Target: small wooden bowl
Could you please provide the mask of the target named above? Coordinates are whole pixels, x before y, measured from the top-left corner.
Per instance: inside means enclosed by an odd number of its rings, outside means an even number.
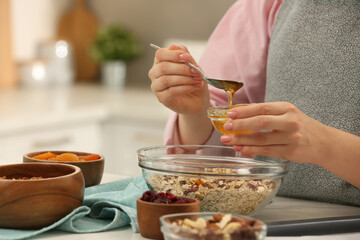
[[[81,170],[85,180],[85,187],[93,186],[96,185],[100,184],[103,175],[104,169],[104,164],[105,160],[103,156],[102,155],[100,159],[82,162],[63,162],[44,160],[40,160],[32,158],[33,157],[40,154],[47,152],[51,152],[56,154],[69,153],[73,153],[79,156],[88,155],[93,153],[82,152],[72,151],[41,151],[37,152],[34,152],[28,153],[23,156],[23,161],[24,163],[28,162],[45,163],[61,163],[70,164],[79,167]]]
[[[80,168],[70,165],[65,164],[41,163],[24,163],[20,164],[3,165],[0,167],[0,228],[29,229],[37,229],[50,225],[64,217],[76,208],[82,205],[84,194],[84,180]],[[28,180],[22,180],[25,176]],[[41,177],[41,179],[34,179],[37,177]]]
[[[191,199],[196,201],[190,203],[176,204],[172,204],[156,203],[144,201],[139,198],[137,201],[137,210],[138,224],[141,236],[145,238],[156,239],[163,239],[163,235],[160,229],[160,217],[167,214],[177,213],[194,212],[200,212],[200,201],[194,198],[182,197],[183,198]]]

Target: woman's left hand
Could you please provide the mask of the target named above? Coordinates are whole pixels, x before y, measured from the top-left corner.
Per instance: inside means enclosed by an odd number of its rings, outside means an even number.
[[[271,103],[267,103],[251,104],[234,108],[227,113],[231,120],[224,124],[224,128],[229,131],[248,130],[255,130],[250,134],[235,134],[223,135],[220,141],[226,145],[233,145],[235,150],[247,154],[264,155],[305,163],[316,163],[327,154],[328,131],[331,131],[331,128],[307,116],[292,104],[287,102],[275,102]]]
[[[230,131],[247,130],[251,129],[255,131],[250,134],[231,134],[221,136],[221,141],[226,145],[233,145],[235,150],[247,154],[264,155],[302,163],[311,163],[316,164],[325,168],[339,177],[360,188],[360,137],[323,124],[306,115],[298,109],[293,104],[286,102],[275,102],[271,103],[250,104],[245,106],[235,107],[227,113],[231,120],[224,124],[224,128]]]

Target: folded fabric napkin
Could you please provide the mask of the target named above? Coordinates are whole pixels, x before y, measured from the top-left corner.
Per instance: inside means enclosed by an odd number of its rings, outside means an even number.
[[[123,179],[117,181],[86,188],[83,205],[77,208],[65,217],[52,225],[36,230],[17,230],[0,228],[0,240],[8,240],[23,239],[32,237],[55,228],[59,230],[70,232],[84,233],[104,231],[128,225],[130,224],[134,232],[138,232],[136,205],[136,199],[140,197],[144,191],[148,191],[148,187],[143,177],[139,176],[135,177]]]

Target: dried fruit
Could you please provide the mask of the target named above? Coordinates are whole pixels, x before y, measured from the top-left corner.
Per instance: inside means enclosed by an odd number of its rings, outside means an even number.
[[[75,154],[71,153],[65,153],[61,154],[57,156],[56,157],[56,161],[69,162],[79,161],[79,157]]]
[[[87,155],[83,155],[79,156],[79,159],[82,159],[86,161],[96,160],[101,158],[100,155],[96,154],[91,154]]]
[[[71,153],[66,152],[59,155],[51,152],[47,152],[37,155],[32,157],[32,158],[40,160],[58,161],[65,162],[84,161],[89,161],[96,160],[101,158],[101,156],[97,154],[93,154],[83,155],[78,156],[77,154]]]
[[[48,152],[44,153],[37,155],[31,158],[42,160],[46,160],[50,158],[55,158],[57,155],[51,152]]]
[[[44,178],[39,176],[38,178],[37,176],[31,177],[10,177],[12,178],[5,176],[1,177],[0,178],[0,179],[4,179],[19,180],[35,180],[44,179]]]
[[[168,191],[164,192],[155,193],[149,190],[144,192],[141,198],[141,200],[149,202],[157,203],[170,204],[177,204],[190,203],[195,202],[195,200],[182,197],[178,197],[174,195]]]

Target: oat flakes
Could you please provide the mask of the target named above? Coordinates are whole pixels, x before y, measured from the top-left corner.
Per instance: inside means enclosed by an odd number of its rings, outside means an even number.
[[[159,192],[170,191],[172,194],[180,196],[185,196],[197,198],[201,203],[201,211],[218,212],[228,212],[248,215],[254,212],[258,206],[264,203],[276,193],[279,185],[280,185],[279,180],[271,180],[261,179],[249,180],[227,179],[218,179],[195,177],[188,177],[152,174],[148,179],[148,182],[155,192]]]

